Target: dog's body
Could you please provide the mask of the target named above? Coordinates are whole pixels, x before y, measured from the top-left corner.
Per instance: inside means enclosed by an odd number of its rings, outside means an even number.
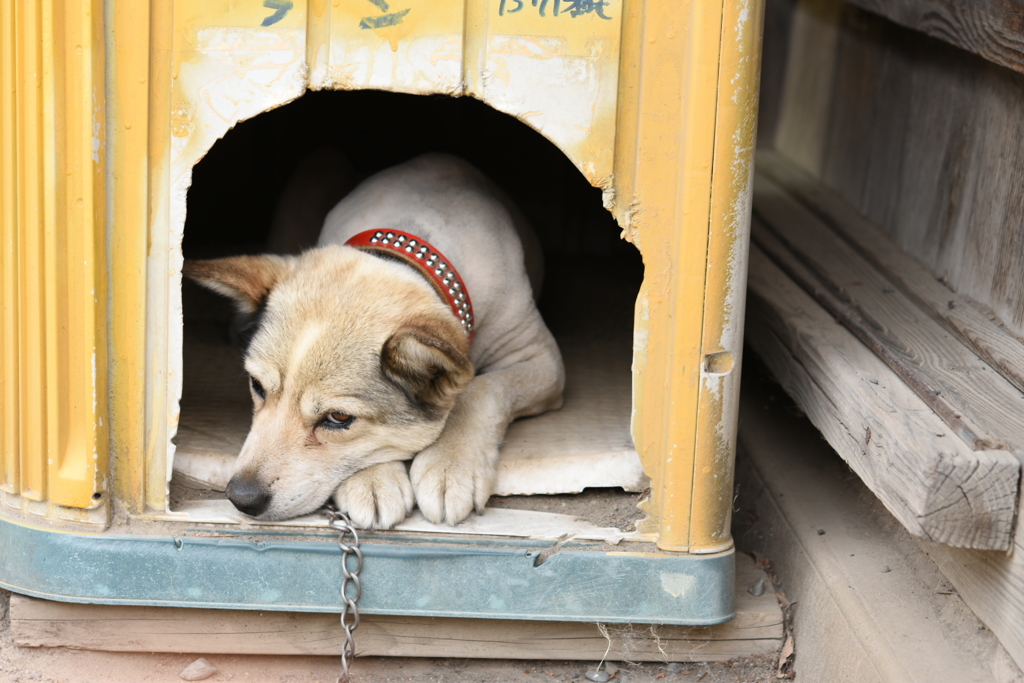
[[[281,519],[309,513],[332,496],[360,527],[392,527],[411,511],[414,497],[425,517],[435,522],[458,523],[475,509],[482,510],[491,492],[500,442],[511,419],[559,407],[565,377],[558,348],[536,309],[522,244],[532,247],[527,230],[504,199],[475,168],[451,156],[426,155],[380,173],[361,184],[328,214],[317,248],[298,257],[245,257],[186,263],[186,274],[237,301],[243,310],[258,317],[258,327],[246,355],[256,406],[252,428],[238,459],[228,493],[238,508],[264,519]],[[456,267],[473,302],[475,333],[471,346],[460,323],[429,282],[410,265],[341,245],[365,230],[402,230],[430,243]],[[415,457],[408,473],[403,461]]]

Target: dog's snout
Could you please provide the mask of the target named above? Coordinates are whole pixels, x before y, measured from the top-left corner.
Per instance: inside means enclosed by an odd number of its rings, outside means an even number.
[[[263,513],[269,505],[271,498],[270,492],[253,477],[242,474],[235,474],[229,482],[226,491],[229,499],[237,509],[246,514],[255,517]]]

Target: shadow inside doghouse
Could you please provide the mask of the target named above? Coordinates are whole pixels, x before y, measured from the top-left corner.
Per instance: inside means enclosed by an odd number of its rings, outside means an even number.
[[[373,173],[431,150],[458,154],[478,167],[512,198],[532,223],[544,250],[546,270],[539,308],[561,349],[568,372],[563,409],[512,424],[504,442],[496,494],[496,506],[574,512],[604,519],[603,508],[626,505],[630,513],[620,515],[623,529],[635,520],[634,494],[647,486],[630,434],[633,305],[644,273],[639,251],[619,237],[620,229],[602,205],[601,196],[558,148],[526,125],[475,100],[362,91],[311,93],[288,105],[243,122],[225,136],[194,169],[183,244],[185,258],[205,258],[250,253],[298,251],[315,240],[302,225],[318,225],[343,192]],[[232,308],[225,300],[186,281],[182,288],[184,315],[184,383],[172,485],[172,510],[205,499],[219,499],[251,420],[251,400],[238,346],[232,342]],[[296,191],[293,175],[321,165],[336,174],[337,196],[305,197],[306,216],[283,216],[276,210],[282,195]],[[548,498],[519,503],[522,494],[564,494],[609,487],[597,505],[581,503],[584,497]],[[342,157],[348,162],[341,172],[331,161]]]

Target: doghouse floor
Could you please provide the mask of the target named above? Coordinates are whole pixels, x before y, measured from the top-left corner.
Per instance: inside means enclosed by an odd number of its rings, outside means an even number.
[[[398,530],[545,538],[571,535],[602,540],[636,537],[632,525],[640,515],[636,507],[637,494],[649,485],[630,437],[631,391],[631,317],[635,288],[614,279],[587,278],[589,270],[608,272],[592,259],[584,263],[564,265],[549,277],[541,308],[562,349],[567,377],[564,406],[561,410],[517,421],[509,429],[502,448],[495,494],[485,515],[472,517],[456,527],[434,527],[415,512]],[[193,521],[253,523],[232,507],[222,494],[251,421],[251,401],[239,351],[226,341],[222,325],[189,321],[184,330],[184,386],[171,492],[171,510]],[[287,525],[322,525],[320,517],[312,516],[290,521]]]

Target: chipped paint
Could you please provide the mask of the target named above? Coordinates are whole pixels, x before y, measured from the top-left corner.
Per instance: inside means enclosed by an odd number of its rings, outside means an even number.
[[[729,532],[732,492],[732,464],[735,448],[745,295],[753,158],[755,144],[762,5],[748,1],[729,6],[723,25],[732,29],[723,33],[724,42],[720,66],[721,82],[728,85],[719,94],[718,128],[730,134],[721,136],[716,146],[714,163],[716,180],[712,196],[712,217],[709,243],[708,276],[702,345],[708,358],[727,353],[733,357],[733,364],[727,373],[710,372],[706,366],[701,378],[697,456],[694,469],[703,476],[695,478],[693,517],[689,546],[691,552],[715,552],[731,545]]]
[[[100,63],[77,129],[77,154],[98,169],[110,158],[110,172],[121,179],[117,190],[76,193],[102,217],[109,210],[109,225],[120,237],[108,258],[112,268],[131,275],[109,285],[121,315],[110,321],[113,345],[122,355],[111,366],[112,423],[119,452],[116,496],[128,510],[165,506],[181,388],[180,247],[193,166],[234,124],[297,98],[308,88],[372,88],[406,93],[472,95],[521,120],[558,145],[592,184],[601,188],[604,206],[615,213],[625,238],[641,249],[647,271],[635,311],[633,426],[636,447],[654,483],[643,529],[659,535],[664,549],[710,552],[728,545],[728,488],[731,484],[750,194],[749,175],[755,124],[761,0],[710,3],[688,0],[638,9],[614,0],[600,6],[602,14],[541,13],[540,5],[502,12],[499,0],[467,5],[461,0],[390,0],[383,2],[169,0],[140,13],[122,2],[107,13],[116,31],[140,36],[137,42],[110,43],[112,83],[104,90]],[[105,412],[104,341],[83,347],[93,353],[90,390],[96,425],[103,426]],[[93,304],[101,319],[108,304],[105,282]],[[106,463],[86,458],[93,482]],[[55,468],[82,466],[54,456]],[[106,453],[99,440],[83,453]],[[114,102],[107,131],[105,102]],[[151,224],[149,236],[135,229]]]
[[[661,585],[664,591],[676,598],[686,598],[697,581],[695,576],[688,574],[672,572],[661,572],[660,577]]]

